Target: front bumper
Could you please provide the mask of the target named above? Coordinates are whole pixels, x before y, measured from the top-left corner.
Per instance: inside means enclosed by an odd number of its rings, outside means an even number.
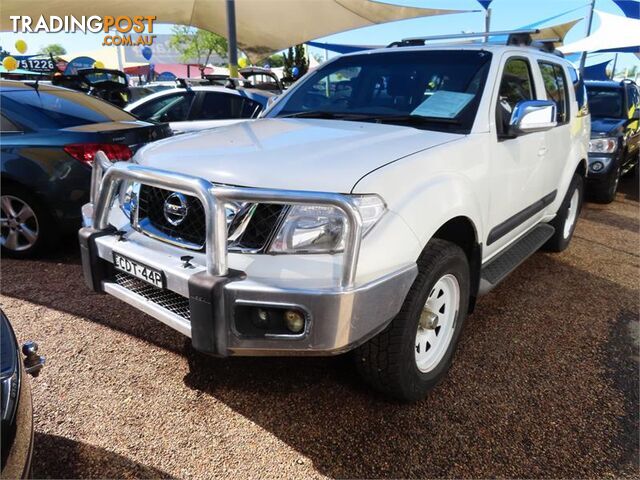
[[[617,153],[612,154],[590,153],[588,154],[589,170],[587,180],[590,184],[605,182],[608,182],[616,172],[616,167],[618,164]]]
[[[219,188],[199,179],[132,165],[117,164],[107,170],[102,180],[99,195],[95,196],[95,212],[85,211],[86,221],[94,225],[81,229],[79,235],[85,279],[91,289],[110,294],[148,314],[191,338],[194,349],[213,355],[326,355],[344,352],[364,342],[382,330],[399,311],[406,295],[417,274],[417,266],[413,264],[365,284],[356,285],[355,278],[361,235],[361,219],[345,195]],[[226,218],[217,214],[224,211],[222,201],[228,198],[287,203],[326,203],[345,210],[349,225],[340,284],[333,287],[316,289],[275,286],[264,280],[250,278],[243,272],[228,267],[227,262]],[[108,209],[114,197],[117,181],[124,178],[159,187],[169,188],[199,197],[207,215],[206,265],[185,266],[180,257],[189,252],[164,245],[156,249],[147,241],[134,241],[141,234],[134,231],[123,237],[108,222]],[[299,334],[267,333],[259,335],[243,333],[239,325],[242,307],[293,308],[304,313],[306,328]],[[166,289],[149,286],[138,288],[113,267],[114,252],[164,272]]]

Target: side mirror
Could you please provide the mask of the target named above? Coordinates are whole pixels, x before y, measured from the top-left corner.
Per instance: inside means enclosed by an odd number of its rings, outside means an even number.
[[[556,111],[557,107],[555,102],[546,100],[524,100],[517,103],[511,116],[509,127],[509,134],[512,136],[517,136],[535,132],[539,132],[549,130],[557,125],[556,116]]]

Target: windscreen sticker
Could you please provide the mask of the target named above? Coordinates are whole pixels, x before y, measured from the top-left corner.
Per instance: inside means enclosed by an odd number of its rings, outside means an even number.
[[[432,94],[410,113],[413,115],[418,115],[427,117],[446,118],[455,118],[470,101],[474,98],[473,94],[458,92],[439,90]]]

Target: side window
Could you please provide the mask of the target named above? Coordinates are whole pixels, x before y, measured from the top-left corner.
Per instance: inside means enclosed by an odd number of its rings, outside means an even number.
[[[4,114],[0,114],[0,133],[21,133],[22,129],[13,122],[7,118]]]
[[[558,65],[545,62],[539,62],[541,72],[545,87],[547,98],[555,102],[557,106],[557,119],[558,124],[563,124],[568,122],[570,109],[569,102],[569,98],[566,78],[563,69]]]
[[[258,115],[262,108],[261,104],[250,99],[238,95],[216,92],[206,92],[203,97],[201,107],[199,112],[191,116],[190,120],[211,120],[224,119],[247,118],[252,118]]]
[[[512,113],[517,103],[524,100],[533,100],[535,97],[530,64],[526,59],[520,58],[510,58],[505,64],[500,85],[498,102],[496,112],[496,123],[499,135],[507,134]]]
[[[627,107],[629,115],[631,115],[635,107],[637,108],[639,100],[638,97],[638,92],[636,86],[629,84],[627,87]]]
[[[589,113],[589,109],[588,111],[587,93],[585,85],[583,79],[580,78],[575,68],[569,67],[570,79],[573,85],[578,106],[579,112],[579,116],[583,116]]]
[[[132,111],[135,115],[144,120],[167,122],[185,121],[188,115],[194,96],[192,93],[182,93],[168,95],[155,99],[141,105]]]

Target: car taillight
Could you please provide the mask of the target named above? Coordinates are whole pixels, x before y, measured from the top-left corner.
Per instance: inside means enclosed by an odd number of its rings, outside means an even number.
[[[85,143],[81,144],[72,144],[64,146],[64,151],[76,159],[91,166],[93,162],[95,155],[98,151],[103,151],[110,160],[115,161],[122,161],[131,159],[132,155],[132,151],[127,145],[117,144],[108,144]]]

